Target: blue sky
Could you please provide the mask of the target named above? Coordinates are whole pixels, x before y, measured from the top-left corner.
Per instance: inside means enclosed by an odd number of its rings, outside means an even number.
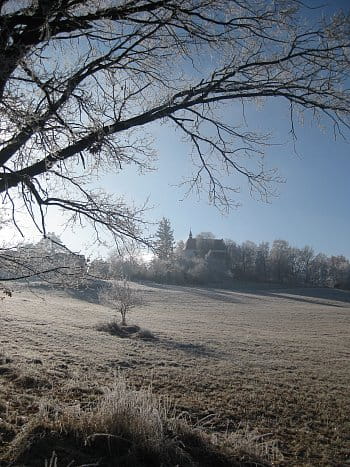
[[[257,243],[282,238],[299,247],[310,245],[318,252],[334,255],[343,254],[350,259],[350,211],[349,207],[350,193],[350,143],[339,138],[334,139],[333,130],[329,121],[322,122],[324,128],[320,128],[312,120],[306,119],[303,126],[296,125],[297,139],[294,146],[290,133],[289,115],[288,108],[282,101],[267,103],[261,111],[253,107],[249,109],[248,122],[251,128],[272,132],[272,143],[279,144],[266,149],[267,162],[270,167],[276,167],[287,182],[277,185],[278,195],[268,204],[257,201],[250,197],[247,186],[242,185],[242,191],[238,198],[242,205],[224,216],[213,206],[208,205],[204,194],[200,200],[193,196],[183,200],[183,189],[173,186],[181,181],[183,176],[190,175],[189,148],[179,142],[179,136],[164,126],[153,128],[159,157],[158,171],[141,177],[131,172],[109,177],[105,182],[111,190],[118,186],[122,193],[138,202],[148,197],[154,208],[150,213],[150,218],[155,221],[164,216],[170,219],[176,240],[186,239],[190,228],[194,234],[204,231],[210,231],[220,238],[230,238],[240,243],[246,240],[251,240]],[[349,12],[350,4],[349,0],[332,0],[332,2],[322,2],[312,0],[306,3],[314,8],[322,5],[321,10],[307,11],[307,15],[330,14],[340,8]],[[235,186],[237,182],[233,177],[232,181]]]
[[[194,234],[204,231],[211,231],[218,237],[232,239],[240,243],[246,240],[271,242],[275,239],[282,238],[297,246],[311,245],[315,250],[331,255],[343,254],[350,258],[350,225],[349,210],[350,188],[349,178],[350,170],[350,148],[349,143],[340,139],[334,140],[331,125],[321,130],[314,122],[306,121],[304,126],[296,126],[297,137],[296,152],[289,131],[288,109],[280,102],[266,104],[263,110],[250,109],[248,119],[251,128],[260,128],[273,132],[272,142],[278,144],[266,149],[266,153],[268,165],[279,169],[286,182],[276,186],[279,195],[268,204],[252,199],[246,186],[242,185],[242,191],[236,198],[243,204],[226,215],[222,215],[215,207],[208,205],[204,194],[200,200],[194,195],[183,200],[184,189],[174,186],[181,181],[183,176],[190,175],[189,148],[178,142],[179,135],[163,126],[152,129],[157,138],[157,147],[159,155],[158,171],[140,176],[129,170],[118,175],[111,175],[105,179],[106,186],[112,191],[120,190],[126,197],[139,203],[148,197],[150,205],[155,205],[148,217],[155,221],[164,216],[170,219],[177,240],[186,239],[190,228]],[[233,185],[237,184],[235,177],[231,177]]]
[[[267,102],[261,110],[251,106],[247,110],[247,121],[251,129],[272,132],[272,146],[265,149],[268,167],[277,167],[281,175],[286,178],[286,182],[277,186],[278,196],[266,204],[251,198],[246,184],[232,176],[230,180],[233,185],[241,184],[242,191],[236,198],[242,205],[224,216],[214,207],[209,205],[205,194],[199,199],[194,195],[184,199],[184,189],[174,186],[191,173],[190,148],[179,141],[179,135],[165,125],[154,125],[149,128],[155,140],[155,147],[158,153],[157,171],[140,175],[130,167],[117,174],[110,174],[101,180],[100,185],[110,192],[120,194],[140,205],[149,197],[149,206],[155,206],[148,213],[148,219],[157,223],[163,216],[170,219],[176,240],[186,240],[190,227],[194,234],[204,231],[210,231],[220,238],[229,238],[239,243],[248,240],[258,243],[264,241],[271,242],[275,239],[284,239],[294,246],[310,245],[318,252],[334,255],[344,254],[350,259],[350,185],[349,181],[350,167],[350,144],[340,138],[335,140],[330,123],[323,121],[323,129],[307,118],[303,126],[296,125],[297,140],[294,147],[290,132],[288,106],[281,101]],[[49,230],[57,233],[67,245],[76,250],[86,252],[92,233],[87,229],[73,233],[63,229],[61,216],[57,213],[50,217]],[[350,8],[350,1],[334,0],[325,12],[330,13],[337,7]],[[226,110],[226,118],[236,118],[236,108]],[[319,5],[317,1],[310,1],[310,5]],[[149,229],[156,231],[155,225]],[[104,255],[106,250],[100,250]]]

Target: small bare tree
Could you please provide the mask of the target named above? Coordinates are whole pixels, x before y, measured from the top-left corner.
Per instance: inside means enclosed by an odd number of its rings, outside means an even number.
[[[129,281],[124,277],[121,281],[117,282],[113,282],[108,288],[103,290],[100,295],[101,302],[117,312],[120,313],[122,321],[121,322],[122,326],[127,326],[126,316],[130,311],[132,309],[141,304],[142,304],[142,300],[139,294],[135,290],[130,287]]]

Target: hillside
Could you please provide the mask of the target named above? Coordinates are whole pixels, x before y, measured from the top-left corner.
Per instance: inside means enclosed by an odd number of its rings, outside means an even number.
[[[122,374],[128,382],[137,388],[151,385],[154,393],[169,396],[178,413],[184,413],[187,420],[222,439],[232,433],[238,443],[252,453],[263,455],[266,450],[265,460],[276,465],[343,465],[350,461],[349,393],[350,373],[350,293],[325,289],[256,290],[243,287],[234,291],[149,284],[134,284],[144,298],[144,304],[130,314],[129,321],[149,330],[157,337],[153,340],[123,339],[95,330],[96,324],[110,320],[113,312],[98,304],[61,292],[40,289],[34,291],[18,288],[13,297],[2,301],[1,309],[0,348],[2,355],[0,370],[0,422],[4,433],[0,457],[5,455],[14,436],[27,425],[38,410],[38,398],[55,399],[68,403],[93,401],[100,395],[97,389],[112,386],[116,376]]]

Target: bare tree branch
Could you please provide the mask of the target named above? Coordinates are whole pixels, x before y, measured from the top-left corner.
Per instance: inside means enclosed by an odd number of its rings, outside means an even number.
[[[106,228],[118,242],[128,239],[145,240],[142,233],[144,208],[129,207],[122,199],[89,188],[89,182],[103,171],[119,171],[131,163],[144,170],[150,167],[154,153],[142,130],[148,130],[153,122],[169,122],[193,146],[194,175],[187,183],[191,191],[207,190],[210,202],[225,209],[235,203],[234,194],[238,189],[234,176],[246,178],[250,189],[266,200],[273,191],[274,183],[281,181],[276,172],[264,168],[263,157],[269,146],[268,137],[246,127],[245,116],[236,121],[229,121],[225,112],[232,105],[275,99],[285,101],[290,110],[291,134],[295,138],[294,116],[297,112],[308,113],[315,119],[327,119],[333,126],[335,135],[346,136],[349,130],[350,94],[348,83],[350,54],[350,16],[339,11],[333,18],[307,24],[299,11],[306,6],[299,0],[266,2],[255,0],[131,0],[111,2],[69,0],[33,1],[24,2],[0,2],[0,9],[0,191],[6,203],[13,203],[13,222],[19,198],[35,225],[45,235],[47,210],[55,206],[70,214],[72,222],[91,222],[98,237],[98,226]],[[228,174],[235,182],[227,187],[223,180]]]

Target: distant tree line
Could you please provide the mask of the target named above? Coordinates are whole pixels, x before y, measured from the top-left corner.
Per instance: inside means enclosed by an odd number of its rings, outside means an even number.
[[[309,245],[302,248],[293,247],[286,240],[276,240],[271,244],[264,242],[257,244],[251,241],[246,241],[241,244],[229,239],[225,241],[227,251],[225,268],[220,269],[214,268],[206,261],[205,252],[199,248],[195,257],[188,257],[185,253],[185,245],[182,240],[175,245],[173,234],[169,220],[163,218],[160,222],[156,235],[155,246],[155,257],[147,263],[137,251],[120,253],[113,251],[106,260],[98,259],[91,262],[89,272],[105,278],[127,277],[133,280],[149,280],[164,283],[185,284],[232,283],[236,281],[249,281],[301,286],[350,288],[350,261],[342,255],[336,256],[327,256],[321,253],[316,254]],[[215,238],[209,231],[197,235],[197,239]]]
[[[204,285],[209,284],[230,285],[237,281],[249,281],[311,287],[332,287],[350,289],[350,261],[343,256],[327,256],[321,253],[316,254],[310,246],[300,248],[294,247],[284,240],[276,240],[271,244],[264,242],[258,244],[248,240],[240,244],[230,239],[225,240],[226,250],[223,261],[218,265],[208,260],[208,249],[204,246],[216,241],[212,232],[202,232],[196,236],[196,250],[194,255],[189,255],[182,240],[176,244],[169,219],[164,218],[159,222],[154,241],[154,257],[148,262],[137,247],[111,251],[107,259],[97,258],[90,262],[81,255],[73,254],[62,243],[59,237],[52,233],[35,244],[23,244],[10,248],[2,248],[0,258],[0,281],[7,281],[18,278],[50,281],[59,285],[80,284],[88,278],[144,280],[173,284],[187,284]]]
[[[307,286],[333,287],[350,288],[350,264],[348,259],[341,255],[329,257],[322,253],[316,254],[309,245],[302,248],[292,247],[286,240],[275,240],[271,246],[264,241],[258,245],[250,241],[246,241],[240,245],[233,241],[228,240],[226,244],[230,261],[229,269],[233,278],[243,280],[250,280],[262,282],[271,282]]]

